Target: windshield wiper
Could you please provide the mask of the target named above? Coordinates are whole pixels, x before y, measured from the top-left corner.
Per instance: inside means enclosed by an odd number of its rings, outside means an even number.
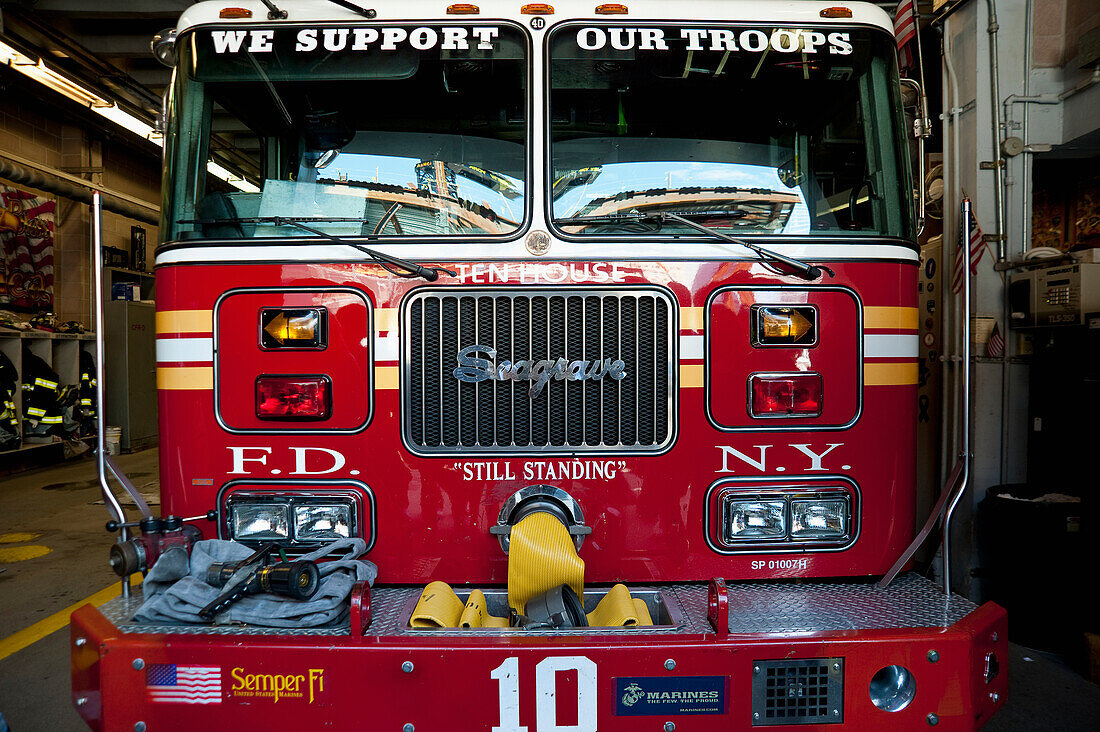
[[[376,10],[361,7],[346,0],[328,0],[331,2],[354,12],[368,19],[374,19],[377,14]]]
[[[353,217],[296,217],[269,216],[265,217],[237,217],[202,219],[181,219],[176,222],[182,224],[268,224],[276,226],[290,225],[338,244],[350,247],[368,255],[387,271],[396,276],[404,278],[421,277],[428,281],[436,281],[442,272],[456,278],[457,272],[443,268],[423,266],[414,262],[383,253],[370,248],[306,225],[304,221],[319,223],[344,222],[364,223],[364,219]],[[397,267],[405,272],[396,271],[390,267]]]
[[[575,216],[554,220],[555,224],[563,225],[595,223],[654,222],[661,225],[668,221],[674,221],[725,241],[745,247],[757,254],[760,259],[779,263],[793,270],[795,274],[807,280],[815,280],[821,277],[823,272],[827,272],[833,278],[836,274],[829,268],[822,265],[814,265],[778,253],[745,240],[729,236],[721,232],[691,220],[687,217],[710,218],[722,217],[731,218],[742,218],[746,213],[739,211],[684,211],[679,213],[665,212],[644,213],[636,212],[589,216]]]

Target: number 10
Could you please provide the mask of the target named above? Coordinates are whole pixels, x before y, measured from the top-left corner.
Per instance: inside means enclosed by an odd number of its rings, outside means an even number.
[[[597,732],[597,699],[596,664],[585,656],[556,656],[545,658],[537,664],[535,670],[536,700],[536,732]],[[518,657],[510,657],[490,673],[490,677],[498,682],[499,692],[499,726],[494,726],[491,732],[528,732],[528,726],[520,726],[519,661]],[[577,671],[577,725],[561,725],[557,724],[556,675],[557,671]]]

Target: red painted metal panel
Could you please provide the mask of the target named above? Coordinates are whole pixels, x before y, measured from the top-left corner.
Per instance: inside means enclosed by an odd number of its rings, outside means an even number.
[[[813,428],[842,426],[854,420],[858,413],[862,364],[860,360],[860,309],[854,293],[806,288],[771,290],[730,288],[720,291],[711,301],[707,316],[709,412],[720,427]],[[809,418],[752,418],[746,408],[749,376],[753,374],[772,372],[813,372],[821,375],[823,384],[823,408],[820,416]],[[816,305],[818,340],[813,347],[777,347],[755,348],[750,341],[752,305]]]
[[[218,489],[231,479],[311,478],[295,475],[297,448],[321,445],[347,458],[341,470],[314,476],[327,480],[354,479],[369,484],[377,496],[378,540],[369,557],[379,565],[381,582],[422,583],[436,579],[457,583],[502,583],[506,577],[506,558],[488,532],[503,501],[522,485],[551,482],[580,500],[593,533],[581,552],[591,582],[704,581],[716,575],[741,580],[781,576],[825,577],[882,574],[913,536],[915,385],[865,386],[861,418],[849,429],[827,432],[723,433],[707,422],[703,388],[678,389],[678,436],[670,451],[660,456],[594,455],[547,459],[535,455],[472,459],[467,456],[421,458],[411,455],[401,441],[399,389],[374,388],[374,418],[359,435],[230,435],[216,424],[211,390],[161,390],[163,510],[180,515],[195,515],[213,508]],[[780,570],[753,564],[753,560],[783,559],[783,555],[722,556],[708,548],[704,533],[707,490],[720,478],[802,478],[819,475],[848,477],[861,488],[861,540],[845,552],[808,554],[805,566]],[[244,264],[159,267],[158,310],[213,310],[217,299],[233,287],[354,288],[388,314],[388,324],[396,323],[403,296],[412,288],[431,285],[394,278],[372,264]],[[782,283],[804,288],[795,278],[777,278],[753,263],[683,262],[588,263],[522,262],[493,264],[457,264],[462,284],[474,287],[488,282],[523,284],[565,277],[579,280],[614,272],[615,284],[650,283],[666,286],[676,294],[681,308],[701,308],[719,287]],[[847,262],[831,264],[838,274],[828,284],[854,289],[867,307],[913,307],[916,302],[916,266],[885,262]],[[574,478],[576,467],[599,462],[603,480]],[[760,445],[769,445],[761,468],[735,457],[730,449],[759,460]],[[820,455],[836,443],[817,469],[797,443]],[[244,462],[244,473],[233,473],[235,454],[266,459]],[[247,348],[255,348],[255,313],[248,315]],[[382,369],[397,369],[398,360],[375,360]],[[250,402],[251,391],[225,397]],[[830,332],[853,327],[829,321]],[[684,336],[704,334],[685,323]],[[213,535],[210,524],[199,522],[207,536]],[[853,306],[837,303],[854,319]],[[684,368],[703,362],[683,360]],[[844,337],[854,350],[853,333]],[[826,401],[834,393],[826,382]],[[247,359],[242,369],[256,369]]]
[[[751,729],[754,662],[781,659],[843,658],[844,703],[842,720],[823,729],[928,729],[928,714],[937,716],[937,729],[972,730],[1006,702],[1006,672],[987,685],[982,665],[974,662],[990,649],[1007,658],[1003,609],[987,604],[951,628],[801,633],[787,637],[763,635],[632,636],[624,641],[597,636],[576,638],[332,637],[327,638],[243,636],[111,635],[98,612],[89,605],[73,614],[73,634],[101,649],[98,679],[73,669],[74,696],[89,695],[105,688],[101,730],[130,730],[143,721],[149,729],[289,729],[399,729],[410,723],[418,730],[486,730],[501,724],[502,703],[514,701],[492,674],[506,663],[515,663],[519,723],[532,732],[553,730],[549,712],[539,712],[540,697],[554,691],[563,696],[582,686],[594,690],[595,726],[602,732],[638,729],[672,720],[678,730]],[[722,714],[625,717],[617,704],[617,677],[681,678],[716,675],[728,679],[726,711]],[[150,701],[147,685],[148,668],[155,663],[219,668],[220,701],[207,704]],[[871,679],[883,667],[898,664],[912,672],[917,690],[913,701],[901,711],[888,713],[873,706],[868,691]],[[593,684],[580,673],[541,674],[539,664],[550,658],[556,666],[594,668]],[[575,717],[588,721],[574,697],[558,702],[555,694],[553,708],[566,710],[558,724]],[[803,725],[776,729],[814,729]]]
[[[217,386],[220,415],[225,425],[234,430],[280,430],[285,431],[356,430],[365,426],[369,418],[371,371],[370,353],[372,332],[369,305],[364,292],[275,291],[232,293],[221,301],[215,314],[217,331]],[[259,375],[325,375],[332,381],[332,416],[326,420],[297,422],[262,420],[256,416],[255,383]],[[260,347],[260,311],[269,309],[324,308],[328,311],[327,344],[323,350],[265,350]]]

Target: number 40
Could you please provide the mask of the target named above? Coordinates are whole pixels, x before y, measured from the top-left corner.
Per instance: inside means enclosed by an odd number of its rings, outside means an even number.
[[[536,732],[597,732],[597,681],[596,664],[585,656],[556,656],[543,659],[535,666],[536,704]],[[499,726],[492,727],[492,732],[528,732],[528,727],[520,725],[519,661],[518,657],[510,657],[490,673],[490,677],[498,682],[499,692]],[[557,724],[556,675],[558,671],[577,671],[577,725],[561,725]]]

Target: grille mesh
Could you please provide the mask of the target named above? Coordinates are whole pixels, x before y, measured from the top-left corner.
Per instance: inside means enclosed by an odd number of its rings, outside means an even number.
[[[406,305],[404,331],[406,342],[403,391],[406,401],[405,437],[411,448],[428,453],[528,451],[571,452],[600,451],[659,451],[672,439],[671,400],[673,355],[673,317],[671,300],[661,291],[519,290],[473,292],[466,289],[418,292]],[[545,360],[589,361],[621,359],[626,365],[624,379],[550,380],[538,395],[529,396],[530,381],[501,381],[461,382],[453,375],[459,350],[476,344],[497,350],[496,363]]]
[[[754,664],[753,689],[753,725],[760,726],[792,724],[838,723],[843,721],[843,659],[831,659],[808,659],[777,661],[759,661]]]

